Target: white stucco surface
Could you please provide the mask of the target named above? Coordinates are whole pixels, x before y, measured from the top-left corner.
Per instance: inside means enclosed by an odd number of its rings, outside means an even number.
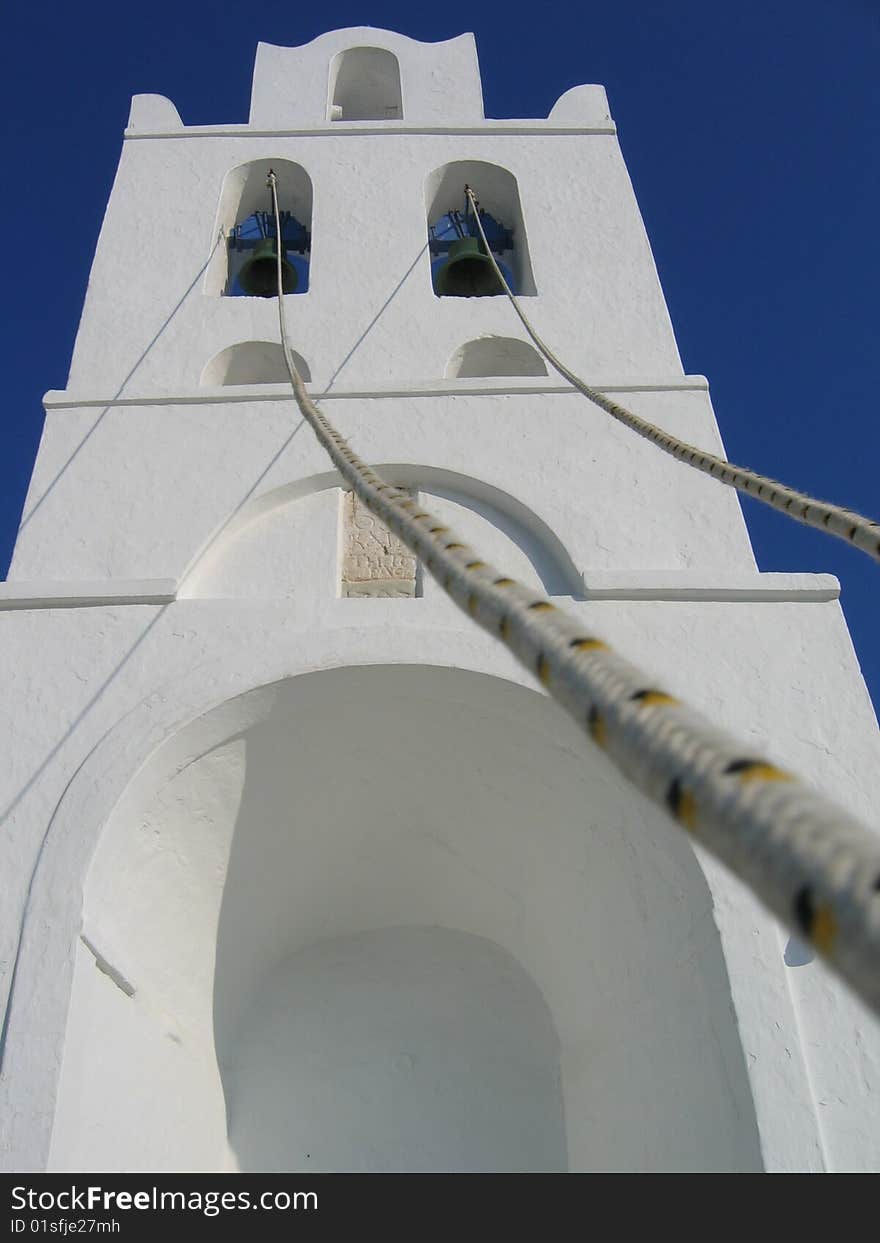
[[[754,562],[736,496],[616,424],[577,394],[556,391],[538,396],[509,392],[342,398],[326,403],[329,414],[366,459],[389,472],[403,464],[415,483],[430,483],[433,471],[458,476],[458,488],[478,498],[490,488],[507,495],[535,517],[527,520],[552,532],[581,573],[589,569],[754,569]],[[297,416],[289,395],[275,400],[50,408],[9,579],[129,577],[181,577],[203,549],[243,514],[279,504],[327,475],[327,458]],[[631,408],[705,448],[722,449],[706,390],[669,388],[627,392]],[[86,539],[58,516],[70,512],[83,492],[102,503]]]
[[[417,599],[341,598],[346,541],[341,485],[278,379],[274,301],[224,295],[226,229],[270,162],[286,161],[313,234],[309,293],[285,298],[289,334],[329,415],[365,458],[447,520],[501,567],[544,590],[678,695],[870,821],[877,816],[880,736],[830,577],[758,574],[736,496],[620,427],[552,376],[502,374],[523,335],[506,299],[435,298],[427,253],[427,209],[448,164],[488,162],[514,178],[535,286],[528,313],[564,360],[638,412],[697,445],[724,452],[704,379],[684,376],[650,250],[601,87],[567,90],[545,121],[485,121],[472,36],[432,45],[362,28],[327,34],[298,49],[259,45],[249,123],[189,128],[163,97],[137,95],[100,237],[66,391],[52,394],[8,581],[0,590],[0,876],[0,975],[4,1005],[1,1164],[11,1170],[489,1169],[868,1170],[880,1165],[880,1039],[877,1022],[730,877],[627,786],[509,655],[426,581]],[[330,116],[333,58],[358,47],[391,51],[399,62],[403,117],[346,121]],[[355,107],[377,107],[376,82]]]

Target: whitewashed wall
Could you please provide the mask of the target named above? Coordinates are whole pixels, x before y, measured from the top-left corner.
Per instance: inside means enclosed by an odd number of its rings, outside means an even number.
[[[298,1048],[297,1083],[310,1083],[309,1041],[343,1004],[326,971],[343,937],[349,983],[369,961],[385,988],[432,957],[445,980],[473,937],[480,969],[462,990],[460,1052],[477,1065],[504,1042],[467,1000],[487,988],[503,1013],[521,1013],[533,1038],[499,1054],[495,1112],[460,1158],[467,1167],[590,1168],[870,1169],[878,1163],[878,1026],[731,881],[627,789],[503,651],[427,584],[420,600],[339,599],[339,484],[282,385],[225,386],[208,364],[231,345],[276,339],[275,302],[209,293],[224,178],[247,160],[288,159],[306,169],[314,190],[311,290],[284,299],[291,336],[329,413],[365,457],[420,494],[502,564],[551,593],[674,690],[868,819],[877,803],[880,740],[832,581],[821,575],[758,575],[736,497],[620,428],[551,376],[442,378],[466,341],[522,335],[505,299],[435,299],[430,286],[424,190],[432,171],[453,160],[489,160],[516,176],[536,288],[528,312],[565,360],[647,417],[705,448],[722,449],[704,379],[684,376],[647,240],[600,87],[569,90],[546,121],[485,121],[472,37],[424,45],[384,31],[350,29],[293,49],[259,46],[250,124],[187,128],[161,97],[137,96],[90,281],[66,392],[47,394],[47,419],[8,582],[0,591],[2,798],[0,956],[9,1011],[3,1070],[3,1163],[10,1168],[247,1168],[256,1160],[303,1161],[299,1134],[251,1125],[266,1080],[251,1072],[270,1045]],[[382,1148],[371,1169],[403,1161],[388,1124],[387,1095],[405,1082],[416,1105],[443,1074],[441,1045],[405,1023],[377,1035],[369,1006],[350,1020],[382,1063],[367,1081]],[[329,68],[336,53],[358,45],[390,49],[400,58],[403,120],[330,121]],[[465,1092],[431,1144],[405,1146],[418,1168],[448,1165],[468,1109]],[[332,1146],[326,1106],[312,1101],[322,1169],[351,1165],[353,1151]],[[330,1084],[352,1069],[353,1045],[339,1040],[314,1073]],[[511,1115],[509,1069],[526,1059],[534,1088]],[[318,1007],[296,1016],[283,999],[304,978]],[[546,1138],[547,1165],[515,1137],[531,1127]],[[134,1101],[143,1124],[134,1136],[121,1100]],[[249,1033],[236,1016],[259,995]]]

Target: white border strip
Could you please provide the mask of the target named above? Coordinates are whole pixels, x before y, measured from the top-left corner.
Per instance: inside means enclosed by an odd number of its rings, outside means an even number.
[[[68,582],[51,581],[37,582],[0,581],[0,611],[93,607],[113,605],[161,605],[171,603],[176,599],[177,583],[172,579],[142,580],[117,580],[109,579],[104,581]]]
[[[760,573],[725,576],[707,581],[700,572],[643,572],[591,571],[585,574],[585,598],[553,597],[576,609],[584,604],[603,601],[712,602],[776,603],[788,601],[801,603],[826,602],[840,598],[840,584],[834,576],[826,574]],[[177,601],[178,583],[172,579],[138,580],[109,580],[69,582],[0,582],[0,611],[38,610],[131,605],[164,605]],[[187,597],[181,604],[237,603],[225,597]],[[370,600],[373,615],[383,626],[388,622],[385,608]],[[327,601],[329,606],[350,607],[358,601],[336,599]],[[270,605],[282,602],[282,598],[264,597],[263,603]],[[359,613],[358,625],[364,620]]]
[[[80,395],[64,390],[49,390],[43,397],[44,409],[123,406],[138,406],[291,401],[289,384],[261,384],[206,387],[182,392],[102,397]],[[474,379],[424,382],[404,387],[363,388],[332,388],[314,393],[315,400],[386,399],[441,396],[445,397],[530,394],[571,394],[576,391],[567,382],[541,377],[513,384],[508,380],[501,382],[495,377],[488,377],[483,384]],[[603,392],[709,391],[706,377],[694,375],[671,380],[651,380],[597,384],[596,388]]]
[[[126,128],[123,133],[124,140],[200,138],[274,138],[347,137],[363,135],[405,136],[420,135],[440,135],[495,136],[499,135],[528,136],[536,135],[569,136],[599,135],[616,136],[617,128],[613,122],[598,126],[562,126],[537,120],[532,123],[521,121],[487,121],[477,125],[460,127],[442,126],[405,126],[389,122],[383,124],[351,122],[336,122],[320,128],[278,129],[265,129],[253,128],[245,124],[228,126],[190,127],[159,131],[144,131]]]
[[[829,574],[760,572],[714,577],[707,582],[703,575],[690,572],[654,572],[584,571],[586,601],[621,600],[748,602],[825,602],[838,599],[840,595],[840,583],[836,577]],[[703,579],[702,583],[694,582],[698,577]]]

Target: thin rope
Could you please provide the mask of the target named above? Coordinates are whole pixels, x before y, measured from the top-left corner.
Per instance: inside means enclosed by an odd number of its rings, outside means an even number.
[[[874,560],[880,561],[880,525],[855,512],[814,498],[749,469],[737,466],[680,440],[637,415],[589,385],[562,363],[536,332],[520,306],[492,252],[480,219],[477,199],[469,186],[466,190],[483,245],[496,275],[526,331],[547,362],[585,396],[614,418],[676,458],[800,522],[838,537],[864,552]]]
[[[278,309],[282,347],[299,409],[341,475],[374,514],[399,536],[461,609],[512,652],[632,782],[745,882],[783,923],[812,944],[870,1005],[880,1012],[880,839],[847,813],[748,747],[717,729],[611,650],[606,641],[531,589],[502,574],[405,492],[386,482],[357,456],[309,395],[292,357],[284,321],[280,246],[278,260]],[[274,174],[269,178],[277,220],[278,204]]]

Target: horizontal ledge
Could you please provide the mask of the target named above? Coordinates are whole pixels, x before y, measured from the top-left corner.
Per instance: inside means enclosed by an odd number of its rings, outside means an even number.
[[[840,584],[836,577],[828,574],[759,572],[722,576],[714,576],[702,571],[665,572],[661,571],[593,571],[584,574],[584,593],[580,595],[553,595],[549,597],[562,609],[578,610],[586,605],[604,601],[637,602],[779,603],[788,601],[806,603],[835,601],[840,595]],[[411,602],[425,604],[424,598],[420,597]],[[190,598],[208,601],[208,597]]]
[[[598,126],[562,126],[537,120],[533,122],[487,121],[470,126],[410,126],[389,122],[378,124],[374,122],[335,122],[326,126],[292,129],[274,129],[254,128],[247,125],[190,127],[164,131],[142,131],[126,129],[122,137],[126,140],[232,137],[255,138],[313,137],[373,135],[472,135],[489,134],[574,136],[593,135],[617,135],[615,123]]]
[[[836,600],[841,592],[838,580],[829,574],[747,573],[712,579],[698,572],[591,572],[585,575],[585,597],[554,596],[562,608],[602,601],[715,602],[824,602]],[[0,611],[131,605],[165,605],[177,600],[177,584],[173,579],[144,580],[110,580],[75,582],[0,582]],[[286,602],[288,597],[256,596],[245,597],[197,596],[183,598],[180,604],[247,604],[262,603],[268,606]],[[324,601],[329,606],[352,606],[352,599],[335,598]],[[430,607],[433,601],[421,599],[421,607]]]
[[[586,601],[619,600],[750,602],[781,602],[789,600],[803,602],[824,602],[839,599],[841,586],[835,576],[828,574],[758,572],[715,577],[699,572],[641,572],[592,571],[584,573]]]
[[[176,599],[177,583],[172,579],[144,580],[108,580],[103,581],[65,582],[54,581],[34,582],[0,582],[0,611],[91,607],[111,605],[160,605],[172,602]]]
[[[458,380],[416,382],[408,386],[388,386],[369,388],[363,386],[334,388],[319,392],[314,385],[308,385],[312,395],[319,401],[361,399],[533,394],[571,394],[577,392],[569,383],[541,377],[512,383],[509,378],[489,377]],[[88,397],[62,390],[50,390],[43,396],[44,409],[93,407],[237,403],[258,401],[267,402],[293,400],[293,393],[289,383],[208,387],[176,393],[158,393],[112,397]],[[596,382],[593,387],[602,392],[708,391],[708,382],[704,376],[686,376],[667,380]]]

